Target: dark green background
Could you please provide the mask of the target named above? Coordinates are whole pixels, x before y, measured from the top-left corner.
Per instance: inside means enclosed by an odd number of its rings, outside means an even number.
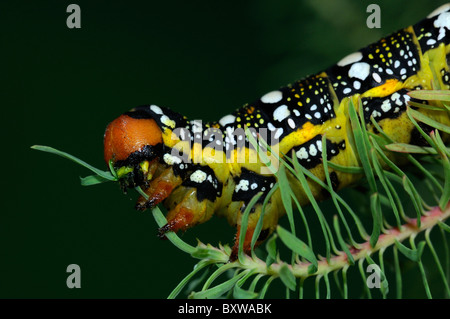
[[[395,30],[416,22],[445,1],[371,1],[349,0],[271,1],[267,0],[239,1],[70,1],[3,1],[0,5],[0,52],[2,155],[2,202],[0,218],[0,298],[165,298],[176,285],[192,268],[194,260],[165,241],[156,238],[156,225],[150,213],[133,210],[135,194],[122,195],[116,184],[106,184],[89,187],[80,186],[78,176],[87,176],[90,172],[62,158],[31,150],[30,146],[36,144],[49,145],[73,154],[98,167],[103,168],[102,139],[105,126],[116,117],[134,106],[151,103],[172,108],[192,118],[216,119],[267,92],[331,65],[347,54]],[[223,220],[216,218],[186,233],[183,238],[194,244],[196,236],[206,242],[231,242],[235,231]],[[371,2],[381,5],[381,29],[368,29],[366,8]],[[81,6],[81,29],[68,29],[66,8],[71,2]],[[73,262],[81,267],[81,289],[68,289],[66,267]]]

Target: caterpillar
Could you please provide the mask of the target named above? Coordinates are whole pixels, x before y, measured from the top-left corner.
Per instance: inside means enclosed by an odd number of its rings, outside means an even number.
[[[211,218],[214,214],[226,217],[229,223],[237,228],[236,238],[231,254],[236,258],[243,211],[253,197],[261,191],[266,196],[278,180],[262,161],[245,131],[267,142],[273,152],[297,157],[298,162],[320,179],[326,180],[322,160],[322,139],[325,135],[328,161],[345,166],[361,166],[352,137],[348,108],[350,100],[360,99],[367,130],[377,133],[369,119],[374,119],[388,136],[400,143],[423,144],[417,130],[406,114],[407,103],[413,99],[407,93],[412,90],[427,90],[435,88],[437,80],[440,89],[450,89],[450,3],[440,7],[416,24],[400,30],[341,59],[337,64],[294,83],[270,92],[214,122],[204,123],[200,120],[192,120],[170,109],[152,104],[134,108],[109,123],[104,134],[104,160],[116,169],[122,189],[140,186],[149,198],[139,197],[135,209],[145,210],[161,203],[167,208],[167,224],[158,230],[161,236],[170,231],[184,231]],[[273,232],[285,210],[282,204],[280,190],[276,189],[266,206],[262,228],[256,244],[260,244]],[[262,210],[262,195],[250,213],[243,246],[245,252],[249,252],[253,233]],[[333,189],[339,190],[354,183],[360,176],[329,168]],[[447,113],[419,107],[418,111],[439,122],[450,125]],[[300,204],[305,206],[309,201],[300,183],[291,177],[291,186]],[[311,191],[316,199],[322,199],[325,195],[318,185],[310,183]]]

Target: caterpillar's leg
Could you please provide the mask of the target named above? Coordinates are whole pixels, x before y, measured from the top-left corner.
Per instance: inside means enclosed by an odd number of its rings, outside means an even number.
[[[276,205],[272,202],[266,206],[263,218],[263,225],[255,244],[254,249],[268,238],[274,231],[278,222],[279,212]],[[254,232],[262,211],[262,203],[257,203],[249,214],[246,233],[244,238],[243,251],[246,255],[251,253],[251,244]],[[234,245],[230,257],[230,261],[234,261],[238,258],[238,254],[240,242],[242,218],[243,212],[243,203],[241,207],[241,212],[237,218],[237,230]]]
[[[148,188],[143,191],[150,197],[147,201],[143,196],[139,197],[136,205],[136,209],[141,210],[154,207],[165,199],[171,194],[174,189],[182,183],[182,179],[178,176],[175,175],[172,168],[169,168],[164,170],[161,174],[152,180]]]
[[[174,192],[165,202],[165,206],[169,208],[169,211],[166,217],[168,222],[167,224],[159,229],[159,233],[160,237],[164,237],[164,234],[169,231],[173,231],[176,232],[180,230],[184,231],[191,227],[195,226],[197,224],[202,223],[210,219],[214,212],[214,206],[212,202],[206,199],[199,201],[197,197],[197,189],[189,187],[179,186]]]

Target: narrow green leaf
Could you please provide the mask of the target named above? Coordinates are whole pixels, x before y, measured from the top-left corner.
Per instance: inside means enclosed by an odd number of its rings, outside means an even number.
[[[373,220],[373,224],[372,233],[370,237],[370,243],[371,247],[375,247],[381,232],[382,216],[381,208],[380,204],[379,195],[378,193],[375,193],[371,195],[370,200],[370,204]]]
[[[173,232],[167,232],[165,235],[176,247],[185,252],[189,254],[195,253],[193,252],[196,251],[196,248],[188,244],[182,240]],[[152,212],[153,216],[159,227],[162,227],[167,224],[167,221],[163,214],[159,208],[160,207],[156,207],[151,210],[153,211]]]
[[[192,252],[191,256],[195,258],[202,259],[207,259],[223,261],[224,253],[218,250],[213,248],[203,247],[197,247],[196,246],[195,251]]]
[[[250,289],[248,290],[242,288],[242,287],[248,279],[256,273],[256,269],[251,269],[253,270],[246,271],[246,275],[241,278],[235,285],[233,289],[233,297],[236,299],[254,299],[259,295]]]
[[[272,276],[271,275],[265,283],[262,289],[259,294],[259,299],[264,299],[266,293],[268,289],[268,288],[273,280],[274,279],[277,277]]]
[[[93,166],[74,156],[65,152],[55,149],[51,147],[38,145],[34,145],[30,148],[37,150],[57,155],[63,157],[72,161],[92,171],[93,172],[106,180],[111,181],[116,181],[117,179],[108,171],[103,171],[94,167]]]
[[[280,165],[280,167],[278,173],[278,181],[280,189],[282,203],[286,211],[286,216],[287,214],[288,218],[290,224],[291,232],[295,232],[295,227],[293,213],[292,203],[291,186],[287,177],[285,169],[285,165]]]
[[[450,127],[446,125],[436,121],[430,118],[422,113],[409,108],[409,111],[412,116],[419,121],[424,123],[437,129],[447,133],[450,133]]]
[[[266,244],[266,248],[268,255],[266,260],[266,264],[268,268],[277,258],[277,254],[276,239],[277,237],[275,233],[269,240],[267,240]]]
[[[441,229],[449,233],[450,233],[450,226],[443,222],[439,221],[438,220],[438,224]]]
[[[372,299],[371,293],[369,288],[368,287],[367,282],[366,271],[364,268],[364,263],[365,259],[364,258],[360,258],[358,262],[358,266],[361,277],[363,281],[363,285],[365,294],[366,294],[368,299]]]
[[[212,263],[212,261],[208,261],[203,260],[201,261],[195,265],[193,270],[175,287],[167,298],[168,299],[173,299],[177,297],[178,295],[186,285],[193,277],[195,275],[201,270]]]
[[[394,143],[386,145],[385,144],[385,148],[391,151],[403,153],[407,153],[426,154],[437,154],[437,152],[434,148],[428,147],[423,147],[409,144],[401,143]]]
[[[334,226],[338,240],[340,246],[347,256],[349,264],[352,265],[354,264],[354,260],[353,256],[350,252],[350,251],[341,234],[339,224],[339,220],[337,215],[335,215],[333,219],[334,225]]]
[[[372,264],[377,266],[378,267],[380,272],[379,271],[380,289],[384,299],[386,296],[389,291],[389,286],[386,275],[385,274],[383,268],[384,268],[382,264],[382,251],[384,250],[380,250],[380,266],[377,265],[370,255],[366,255],[366,259],[368,263],[368,264]]]
[[[195,292],[190,295],[190,298],[197,299],[216,299],[218,298],[232,289],[238,280],[242,278],[246,273],[247,272],[242,272],[228,280],[218,285],[208,289],[200,291],[201,292]]]
[[[295,291],[296,287],[296,279],[292,272],[287,265],[288,264],[284,264],[280,267],[279,272],[279,274],[280,278],[286,287],[293,291]]]
[[[408,104],[415,107],[425,109],[436,111],[446,111],[445,107],[443,107],[432,105],[427,104],[419,103],[412,101],[408,101]]]
[[[258,293],[253,292],[248,290],[246,290],[237,285],[235,285],[233,289],[233,297],[236,299],[254,299],[258,297]]]
[[[284,244],[290,249],[295,252],[300,256],[306,259],[314,265],[317,270],[318,266],[318,262],[312,250],[306,244],[291,233],[280,226],[277,226],[277,232]]]
[[[450,103],[446,103],[442,102],[442,104],[448,113],[449,111],[450,113]]]
[[[444,167],[444,176],[445,180],[444,185],[444,190],[439,202],[439,206],[442,211],[444,211],[448,204],[450,200],[450,162],[448,157],[442,158],[442,162]]]
[[[112,181],[110,180],[98,175],[89,175],[91,176],[84,177],[80,177],[81,185],[84,186],[90,186],[102,183]]]
[[[363,168],[362,167],[344,166],[333,162],[329,162],[329,167],[335,170],[340,171],[345,173],[358,174],[363,174],[364,172]]]
[[[447,156],[448,157],[450,157],[450,148],[446,147],[446,143],[442,140],[440,131],[438,130],[431,132],[431,134],[430,135],[433,140],[438,148],[437,150],[439,154],[443,154]]]
[[[408,193],[412,200],[413,205],[416,211],[417,217],[417,227],[421,227],[421,217],[423,213],[422,206],[421,204],[422,200],[416,189],[413,184],[407,176],[405,175],[402,180],[403,182],[403,186],[406,192]]]
[[[251,199],[249,203],[246,207],[242,216],[241,221],[240,230],[239,241],[238,258],[241,263],[244,263],[245,257],[245,253],[243,249],[246,234],[247,230],[248,221],[248,217],[252,209],[256,204],[260,197],[261,197],[263,193],[259,192]]]
[[[136,186],[135,189],[139,194],[147,200],[149,199],[149,196],[144,192],[140,186]]]
[[[325,282],[326,288],[326,297],[324,298],[328,299],[331,299],[331,291],[330,284],[328,276],[328,273],[325,273],[323,276]]]
[[[413,115],[414,109],[413,111],[410,107],[407,107],[406,113],[411,122],[413,123],[415,127],[420,133],[423,137],[428,143],[431,147],[436,148],[436,146],[428,134],[424,132],[420,125],[417,122]],[[418,113],[420,112],[415,112]],[[411,112],[412,110],[413,112]]]
[[[257,274],[252,281],[248,290],[252,292],[254,292],[256,288],[257,284],[261,278],[262,278],[266,275],[261,273],[259,274]]]
[[[447,295],[450,295],[450,287],[445,274],[444,270],[442,266],[438,255],[431,241],[430,236],[431,228],[430,228],[426,230],[425,234],[425,238],[428,246],[432,254],[437,267],[438,267],[439,273],[441,277]]]
[[[268,203],[272,196],[279,187],[278,183],[276,183],[265,197],[261,210],[261,213],[256,226],[253,234],[251,243],[252,251],[253,251],[255,245],[258,239],[262,229],[264,220],[265,210]]]
[[[396,298],[398,299],[402,299],[402,280],[400,264],[398,256],[398,250],[397,246],[394,246],[393,249],[394,262],[395,268],[396,288]]]
[[[421,256],[423,252],[426,242],[424,241],[419,242],[417,249],[414,240],[415,236],[410,237],[410,239],[411,249],[417,251],[418,257],[417,263],[421,274],[424,287],[426,294],[428,299],[432,299],[431,291],[429,285],[422,260],[421,261]]]
[[[114,164],[112,159],[110,159],[108,163],[109,168],[111,173],[113,177],[117,180],[119,179],[118,175],[114,167]]]
[[[423,242],[419,243],[419,247],[416,249],[412,249],[407,247],[401,243],[396,239],[395,240],[395,244],[398,249],[404,256],[413,261],[417,262],[420,260],[423,249],[425,245],[425,242]]]
[[[397,225],[399,228],[401,225],[401,223],[398,209],[396,204],[394,200],[394,195],[392,194],[390,189],[388,185],[388,181],[380,164],[376,154],[377,154],[375,149],[371,149],[371,154],[373,166],[378,177],[386,193],[389,200],[388,204],[392,209],[396,219]],[[377,142],[371,139],[372,143],[372,144],[376,144]],[[380,210],[380,214],[382,214],[381,212]],[[380,209],[381,211],[381,206]]]
[[[450,101],[450,91],[448,90],[415,90],[407,93],[407,94],[413,98],[421,100],[431,100],[446,101]]]
[[[365,140],[364,133],[365,129],[362,129],[360,121],[356,113],[355,107],[352,100],[349,99],[348,107],[351,124],[353,131],[353,135],[356,146],[357,152],[366,176],[368,182],[372,193],[376,192],[376,184],[372,169],[370,163],[368,153],[368,146]]]

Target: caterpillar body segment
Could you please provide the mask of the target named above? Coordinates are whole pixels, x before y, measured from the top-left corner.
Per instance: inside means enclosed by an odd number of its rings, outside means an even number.
[[[344,166],[360,166],[349,120],[349,102],[360,99],[362,106],[358,111],[362,113],[367,129],[377,134],[370,119],[374,119],[388,136],[399,143],[422,144],[420,137],[406,113],[407,103],[413,99],[407,93],[412,90],[450,89],[449,57],[450,51],[450,3],[437,9],[426,18],[414,25],[398,31],[342,59],[336,64],[321,72],[269,93],[214,122],[204,123],[199,120],[191,120],[167,108],[154,105],[140,106],[125,113],[108,125],[104,140],[106,162],[112,161],[124,188],[140,186],[150,199],[139,198],[135,208],[143,210],[162,203],[168,208],[167,224],[159,230],[161,235],[168,231],[184,230],[208,220],[215,214],[226,217],[231,225],[238,227],[232,258],[236,257],[242,214],[252,198],[259,193],[263,194],[250,212],[243,250],[248,252],[255,227],[260,216],[264,199],[277,182],[273,169],[279,165],[275,155],[295,156],[300,164],[321,179],[326,180],[322,162],[323,135],[325,139],[328,160]],[[265,209],[262,229],[257,244],[265,240],[274,230],[280,217],[285,213],[278,188],[268,201]],[[333,188],[338,190],[355,182],[360,176],[329,169]],[[301,185],[290,173],[286,172],[300,205],[306,205],[309,201]],[[418,107],[418,111],[443,124],[450,125],[448,113]],[[245,129],[262,145],[266,144],[271,147],[265,153],[273,166],[268,167],[250,141]],[[316,199],[321,199],[325,196],[322,188],[311,182],[310,189]],[[399,161],[393,153],[385,153],[395,162]]]

